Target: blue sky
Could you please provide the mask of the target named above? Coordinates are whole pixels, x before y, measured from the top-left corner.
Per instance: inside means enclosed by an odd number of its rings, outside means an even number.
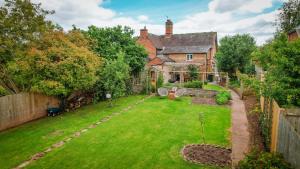
[[[166,20],[166,15],[175,22],[182,19],[187,15],[208,10],[208,6],[209,0],[152,0],[141,0],[137,1],[127,0],[108,0],[104,2],[103,7],[109,8],[119,12],[119,14],[132,17],[141,15],[145,15],[149,17],[153,23],[157,23],[158,24]]]
[[[135,35],[139,35],[139,30],[146,25],[150,33],[163,34],[165,30],[164,25],[167,16],[174,21],[174,34],[185,33],[200,32],[217,31],[219,39],[227,35],[247,33],[255,37],[258,45],[262,44],[267,40],[271,38],[276,29],[274,23],[278,14],[278,9],[285,0],[32,0],[33,2],[42,3],[42,7],[51,10],[56,10],[55,14],[47,17],[57,23],[67,30],[71,28],[75,25],[80,28],[87,29],[88,26],[93,25],[100,27],[109,27],[119,25],[129,26],[136,31]],[[4,0],[0,0],[2,5]]]

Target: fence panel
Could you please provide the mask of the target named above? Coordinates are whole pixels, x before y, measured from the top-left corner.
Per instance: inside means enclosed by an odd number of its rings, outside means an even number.
[[[46,110],[49,107],[55,107],[59,106],[59,100],[53,97],[46,96],[41,94],[31,93],[19,93],[19,94],[4,96],[5,97],[0,97],[0,131],[10,128],[41,117],[46,116],[47,113]]]
[[[299,162],[300,156],[300,137],[299,130],[296,130],[295,125],[298,126],[300,125],[300,117],[294,116],[296,117],[290,117],[283,113],[281,113],[280,116],[278,131],[277,152],[282,153],[285,159],[292,164],[295,168],[299,169],[300,167],[300,160]],[[293,124],[290,123],[290,119],[296,123]]]

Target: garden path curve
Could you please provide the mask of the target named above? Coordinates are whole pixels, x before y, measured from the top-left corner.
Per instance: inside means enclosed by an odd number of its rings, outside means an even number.
[[[250,135],[248,129],[248,123],[245,106],[243,101],[240,98],[238,94],[233,91],[231,91],[232,101],[231,107],[232,113],[232,122],[231,120],[232,126],[231,130],[232,140],[232,165],[234,169],[236,165],[237,165],[239,161],[243,159],[245,155],[249,150],[249,145]]]

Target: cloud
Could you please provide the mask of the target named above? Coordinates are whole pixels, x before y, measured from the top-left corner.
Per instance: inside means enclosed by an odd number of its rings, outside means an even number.
[[[244,33],[248,33],[256,38],[257,43],[260,44],[264,43],[267,40],[272,37],[272,36],[275,31],[274,21],[279,11],[275,11],[268,13],[264,14],[260,14],[252,17],[237,19],[233,13],[229,12],[223,13],[219,13],[213,11],[203,12],[191,16],[187,16],[183,21],[177,22],[174,26],[176,30],[173,31],[178,31],[181,33],[193,32],[197,32],[214,31],[218,32],[219,39],[227,35],[233,35],[238,33],[242,34]]]
[[[218,32],[219,39],[226,35],[233,35],[237,33],[249,33],[255,37],[258,44],[262,44],[266,40],[270,38],[275,31],[275,27],[273,25],[277,12],[263,13],[263,10],[271,7],[273,2],[285,1],[283,0],[212,0],[208,5],[208,9],[207,11],[189,14],[181,19],[174,23],[174,33],[182,33],[201,32],[214,31]],[[73,24],[82,29],[87,29],[88,26],[93,25],[101,27],[109,27],[119,25],[129,26],[134,29],[137,36],[140,29],[146,25],[150,33],[160,34],[164,34],[164,23],[154,24],[155,18],[150,18],[146,15],[138,15],[135,17],[130,17],[113,10],[103,7],[103,3],[110,3],[110,0],[50,0],[31,0],[36,3],[42,3],[42,7],[49,10],[56,10],[55,14],[48,17],[50,19],[59,24],[66,29],[71,29]],[[0,4],[3,3],[4,0],[0,0]],[[247,13],[251,13],[251,15],[247,15]]]
[[[149,20],[148,16],[142,15],[141,15],[137,17],[139,21],[144,22],[144,21],[148,21]]]
[[[272,7],[272,0],[214,0],[209,3],[209,10],[212,11],[220,13],[228,12],[232,12],[247,13],[247,12],[252,13],[259,13],[263,11],[265,9]]]

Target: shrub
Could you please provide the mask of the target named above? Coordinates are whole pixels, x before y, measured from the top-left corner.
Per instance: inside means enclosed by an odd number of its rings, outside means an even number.
[[[0,97],[3,96],[10,94],[5,90],[5,88],[0,85]]]
[[[208,83],[208,81],[204,81],[204,85],[207,85]]]
[[[184,87],[187,88],[202,88],[202,84],[203,85],[201,81],[190,81],[192,82],[188,82],[184,84]]]
[[[231,80],[229,83],[229,86],[233,88],[239,88],[240,87],[240,83],[236,78],[235,80]]]
[[[159,88],[163,86],[164,80],[162,72],[161,74],[160,72],[157,80],[157,88]]]
[[[226,96],[222,95],[217,95],[216,100],[217,104],[222,105],[227,104],[229,100]]]
[[[231,98],[231,94],[230,93],[226,91],[221,91],[223,92],[218,93],[216,97],[216,100],[217,104],[222,105],[227,104]]]
[[[195,65],[188,65],[188,73],[191,80],[197,80],[199,75],[198,73],[199,69],[199,67]]]
[[[279,169],[290,169],[292,168],[289,163],[288,163],[283,159],[282,155],[278,154],[271,153],[267,152],[259,152],[255,150],[246,155],[246,156],[243,160],[239,162],[238,167],[238,169],[257,169],[255,168],[264,169],[276,168]]]

